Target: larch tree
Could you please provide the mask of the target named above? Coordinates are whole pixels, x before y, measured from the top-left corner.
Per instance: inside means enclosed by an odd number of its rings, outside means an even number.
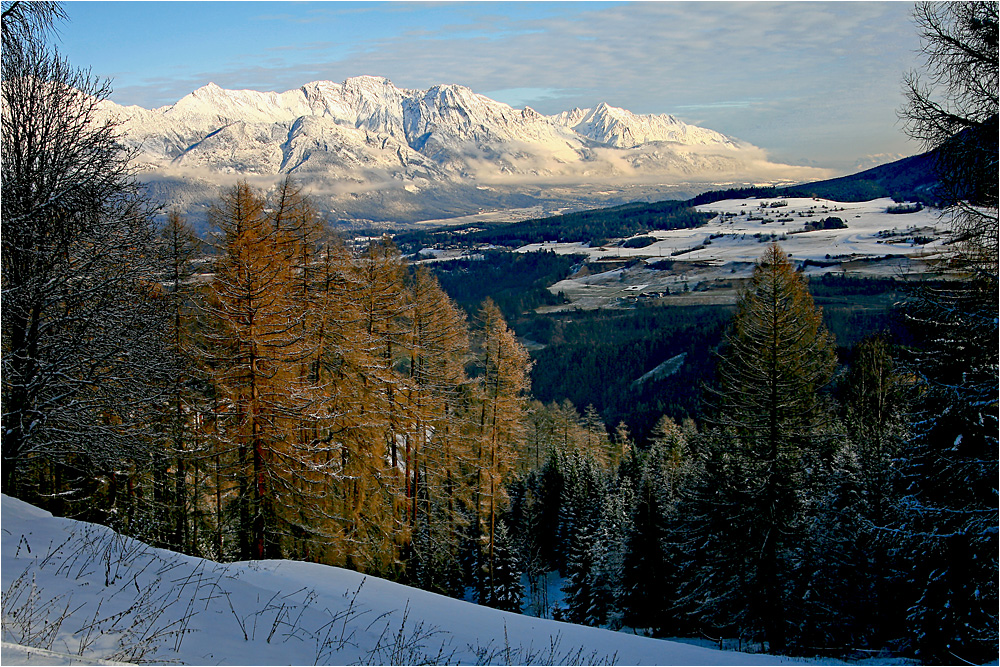
[[[824,434],[828,413],[818,393],[831,379],[836,361],[832,338],[823,325],[820,311],[815,307],[804,280],[778,245],[767,248],[741,294],[718,364],[718,385],[715,391],[715,435],[705,439],[707,461],[695,486],[694,505],[679,511],[691,515],[690,542],[702,546],[688,554],[686,579],[691,584],[689,602],[696,608],[703,601],[703,611],[717,627],[731,627],[767,642],[773,652],[785,651],[791,630],[788,609],[794,587],[796,558],[808,510],[805,489],[820,472],[834,445]],[[712,555],[712,544],[726,551]],[[717,531],[736,531],[718,536]]]
[[[446,295],[430,272],[422,268],[414,274],[411,286],[412,298],[409,373],[407,399],[413,423],[407,430],[404,455],[405,492],[417,578],[422,584],[453,592],[459,579],[460,536],[466,528],[462,511],[469,501],[461,486],[460,466],[467,465],[469,455],[467,429],[462,429],[464,399],[469,383],[464,367],[471,357],[466,317]]]
[[[159,251],[166,306],[170,319],[167,335],[167,346],[177,365],[177,372],[170,380],[169,395],[163,407],[162,421],[166,442],[162,450],[155,454],[152,468],[154,501],[162,518],[159,522],[161,544],[183,551],[191,551],[193,546],[189,533],[189,519],[194,510],[192,489],[188,479],[188,466],[197,459],[194,447],[196,417],[203,379],[196,373],[195,348],[191,339],[195,313],[195,291],[192,283],[196,268],[195,261],[202,255],[203,243],[178,210],[171,210],[159,232]],[[172,480],[168,471],[173,467]]]
[[[300,454],[307,462],[311,474],[298,476],[311,495],[299,528],[315,534],[309,557],[382,575],[399,576],[403,568],[402,551],[410,538],[406,512],[413,509],[406,497],[405,445],[412,442],[410,407],[408,403],[409,378],[402,370],[409,357],[409,313],[412,307],[399,251],[386,239],[374,243],[357,257],[334,239],[318,245],[307,268],[311,276],[305,291],[311,294],[306,319],[308,381],[297,404],[307,412],[300,424],[310,430],[309,437],[298,436]]]
[[[217,388],[227,405],[227,440],[234,450],[237,487],[235,491],[237,550],[241,558],[264,558],[280,554],[279,512],[285,504],[280,499],[292,493],[290,474],[297,466],[290,440],[299,407],[290,388],[297,381],[302,360],[308,356],[306,338],[300,324],[307,305],[295,299],[294,281],[296,276],[287,234],[268,212],[267,200],[244,181],[223,194],[220,205],[212,209],[212,221],[221,229],[222,238],[211,287],[210,316],[215,324],[210,341]]]
[[[289,557],[310,558],[320,550],[316,547],[329,541],[329,525],[324,505],[330,481],[319,459],[325,458],[316,445],[320,437],[323,394],[316,375],[316,362],[321,344],[321,330],[328,316],[326,307],[330,305],[322,293],[324,285],[320,278],[324,265],[321,259],[324,241],[329,240],[323,221],[312,201],[291,177],[286,177],[268,195],[267,216],[274,235],[275,249],[287,267],[280,287],[287,292],[287,319],[292,324],[282,336],[288,343],[284,386],[278,389],[287,410],[283,425],[285,441],[285,495],[297,501],[285,506],[282,515],[285,530],[283,550]]]
[[[495,533],[497,518],[506,501],[505,482],[516,464],[516,455],[524,434],[525,391],[529,388],[528,375],[531,363],[526,351],[509,328],[500,310],[491,299],[486,299],[480,309],[479,316],[479,421],[474,465],[476,480],[476,529],[475,533],[482,542],[482,572],[486,596],[491,595],[495,557]]]
[[[797,273],[779,245],[771,245],[757,263],[750,281],[741,294],[718,366],[719,377],[717,423],[737,435],[742,446],[768,465],[781,463],[786,454],[792,456],[810,440],[825,417],[817,391],[830,381],[836,361],[832,335],[825,330],[820,311],[815,307],[804,278]]]
[[[368,442],[362,442],[358,461],[371,471],[361,482],[371,487],[362,491],[359,499],[368,498],[378,506],[378,511],[357,515],[370,543],[378,546],[368,552],[376,561],[371,565],[386,573],[394,572],[401,567],[399,553],[410,538],[405,520],[406,503],[404,460],[401,452],[405,447],[409,408],[406,401],[408,378],[398,370],[408,357],[407,340],[410,330],[409,316],[412,306],[405,283],[405,269],[401,254],[387,236],[369,245],[352,264],[354,290],[351,296],[360,327],[354,358],[361,364],[352,369],[359,375],[362,395],[360,425],[370,434]]]
[[[323,244],[317,259],[314,287],[315,296],[310,305],[312,321],[311,334],[315,342],[312,351],[309,376],[315,387],[315,401],[311,408],[317,430],[315,439],[310,445],[312,468],[328,480],[323,493],[313,498],[314,509],[322,514],[328,524],[326,544],[316,550],[315,556],[329,563],[370,570],[378,559],[368,554],[369,530],[366,521],[380,518],[383,513],[379,494],[368,492],[372,476],[384,475],[385,457],[379,455],[382,434],[366,415],[371,409],[370,389],[366,387],[364,374],[374,363],[364,342],[364,323],[357,297],[360,288],[353,256],[344,245],[333,239]]]

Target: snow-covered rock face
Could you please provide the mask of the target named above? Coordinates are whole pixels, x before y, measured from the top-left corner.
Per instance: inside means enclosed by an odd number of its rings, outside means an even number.
[[[691,146],[717,146],[735,149],[739,146],[734,140],[718,132],[686,124],[670,115],[638,115],[626,110],[603,103],[593,110],[576,109],[554,117],[581,135],[600,143],[618,148],[634,148],[645,144],[657,142],[670,142]]]
[[[464,186],[517,184],[537,186],[552,183],[580,186],[704,180],[762,180],[761,167],[778,167],[762,160],[760,150],[713,131],[688,125],[669,115],[638,115],[606,104],[547,117],[529,108],[518,110],[459,85],[439,85],[426,90],[402,90],[383,77],[359,76],[340,83],[317,81],[283,93],[223,89],[211,82],[171,105],[152,110],[103,103],[104,112],[120,121],[127,142],[140,149],[139,159],[149,180],[196,183],[203,187],[230,183],[235,175],[276,180],[289,173],[297,177],[308,189],[321,194],[320,208],[352,216],[341,196],[350,184],[369,194],[379,191],[382,205],[401,193],[412,193],[432,185],[453,192],[446,206],[439,196],[437,204],[457,212],[472,212],[483,205],[455,193]]]

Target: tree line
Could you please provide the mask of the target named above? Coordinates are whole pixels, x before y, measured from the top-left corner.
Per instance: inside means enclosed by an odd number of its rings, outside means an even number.
[[[996,375],[995,326],[977,318],[996,307],[981,285],[931,291],[907,310],[917,341],[903,347],[882,333],[863,340],[839,371],[834,345],[803,279],[777,245],[771,245],[759,261],[725,335],[702,421],[659,419],[644,447],[636,446],[622,423],[612,437],[619,465],[604,468],[594,459],[553,449],[543,464],[515,483],[508,520],[521,547],[532,605],[538,574],[557,569],[564,578],[565,603],[546,612],[564,620],[661,636],[707,636],[740,648],[801,655],[825,654],[859,658],[885,652],[916,655],[928,663],[987,660],[996,650]]]
[[[243,181],[222,192],[209,217],[217,231],[209,254],[177,211],[156,227],[114,120],[101,115],[108,84],[72,67],[42,39],[62,12],[57,4],[12,2],[3,4],[2,491],[70,516],[99,521],[160,546],[215,559],[293,558],[346,566],[457,596],[472,588],[479,602],[517,611],[528,598],[542,597],[542,575],[557,569],[565,578],[565,603],[550,612],[574,622],[667,635],[703,635],[786,654],[888,650],[934,662],[991,660],[997,647],[996,3],[921,5],[917,12],[931,63],[993,85],[958,87],[945,107],[911,77],[907,112],[913,134],[948,153],[946,180],[959,233],[951,267],[961,279],[927,285],[905,309],[911,335],[904,346],[886,336],[865,339],[843,367],[805,281],[778,245],[768,246],[741,295],[716,356],[716,374],[699,423],[658,418],[646,448],[637,446],[623,423],[609,431],[594,408],[532,401],[527,393],[531,361],[495,303],[485,299],[470,320],[427,270],[410,271],[390,238],[353,252],[331,234],[309,199],[290,178],[265,193]],[[948,123],[920,122],[938,111]]]

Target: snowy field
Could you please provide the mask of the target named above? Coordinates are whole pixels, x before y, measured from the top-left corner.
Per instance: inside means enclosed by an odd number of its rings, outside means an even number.
[[[948,223],[935,208],[906,213],[888,213],[895,202],[887,198],[857,203],[845,203],[816,198],[728,199],[696,208],[717,215],[703,226],[694,229],[656,230],[632,238],[644,238],[644,247],[625,247],[630,239],[619,239],[596,248],[582,243],[544,243],[522,246],[518,252],[549,250],[561,254],[583,254],[592,263],[588,272],[574,275],[549,287],[551,293],[561,293],[569,300],[565,306],[547,307],[543,310],[590,309],[627,304],[641,298],[653,297],[674,304],[723,304],[736,302],[738,281],[748,278],[768,243],[776,241],[809,276],[832,272],[866,276],[902,277],[926,273],[946,248],[949,238]],[[838,217],[847,227],[821,230],[823,219]],[[622,262],[633,259],[643,262],[622,268]],[[612,270],[599,270],[602,260]]]
[[[379,664],[585,664],[730,665],[843,664],[832,661],[808,661],[724,651],[501,612],[333,567],[289,561],[268,561],[220,564],[157,549],[120,536],[104,527],[59,518],[18,500],[2,496],[3,665],[59,665],[139,663],[246,665]]]
[[[655,237],[656,243],[639,248],[628,248],[612,243],[597,248],[579,243],[543,243],[524,246],[518,252],[549,250],[562,254],[586,254],[592,260],[638,257],[647,258],[670,258],[680,261],[708,261],[719,264],[757,261],[763,249],[757,235],[775,238],[795,260],[854,259],[889,255],[928,258],[938,254],[946,237],[946,222],[940,219],[940,211],[927,208],[917,212],[901,214],[886,213],[895,202],[888,198],[856,203],[844,203],[812,198],[725,200],[697,207],[697,210],[719,214],[705,225],[691,229],[652,231],[638,236]],[[806,231],[806,226],[832,216],[842,219],[848,226],[843,229]],[[924,245],[914,240],[933,239]],[[770,206],[785,201],[784,206]]]

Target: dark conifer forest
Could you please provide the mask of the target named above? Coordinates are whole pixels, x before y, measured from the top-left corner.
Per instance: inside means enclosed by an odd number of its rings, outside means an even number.
[[[958,236],[941,279],[913,282],[831,276],[809,281],[777,244],[765,246],[734,306],[643,306],[587,312],[535,313],[564,300],[547,289],[581,263],[580,257],[489,250],[479,258],[414,267],[402,253],[434,237],[386,237],[352,248],[336,235],[292,177],[266,191],[243,180],[221,192],[210,213],[212,238],[200,239],[176,209],[158,219],[135,175],[115,122],[97,114],[109,84],[67,63],[43,38],[63,16],[58,3],[4,3],[2,170],[2,491],[61,515],[101,523],[154,545],[219,561],[283,558],[337,565],[493,607],[659,637],[704,637],[739,648],[794,656],[907,657],[929,664],[980,664],[998,657],[997,3],[920,4],[914,12],[924,45],[919,70],[905,78],[904,130],[933,155],[937,178],[932,201],[953,213]],[[516,245],[546,240],[597,240],[701,224],[692,202],[666,202],[515,224],[469,236],[469,242]],[[875,296],[895,306],[856,309],[857,300]],[[560,580],[563,602],[551,605],[546,586]]]

